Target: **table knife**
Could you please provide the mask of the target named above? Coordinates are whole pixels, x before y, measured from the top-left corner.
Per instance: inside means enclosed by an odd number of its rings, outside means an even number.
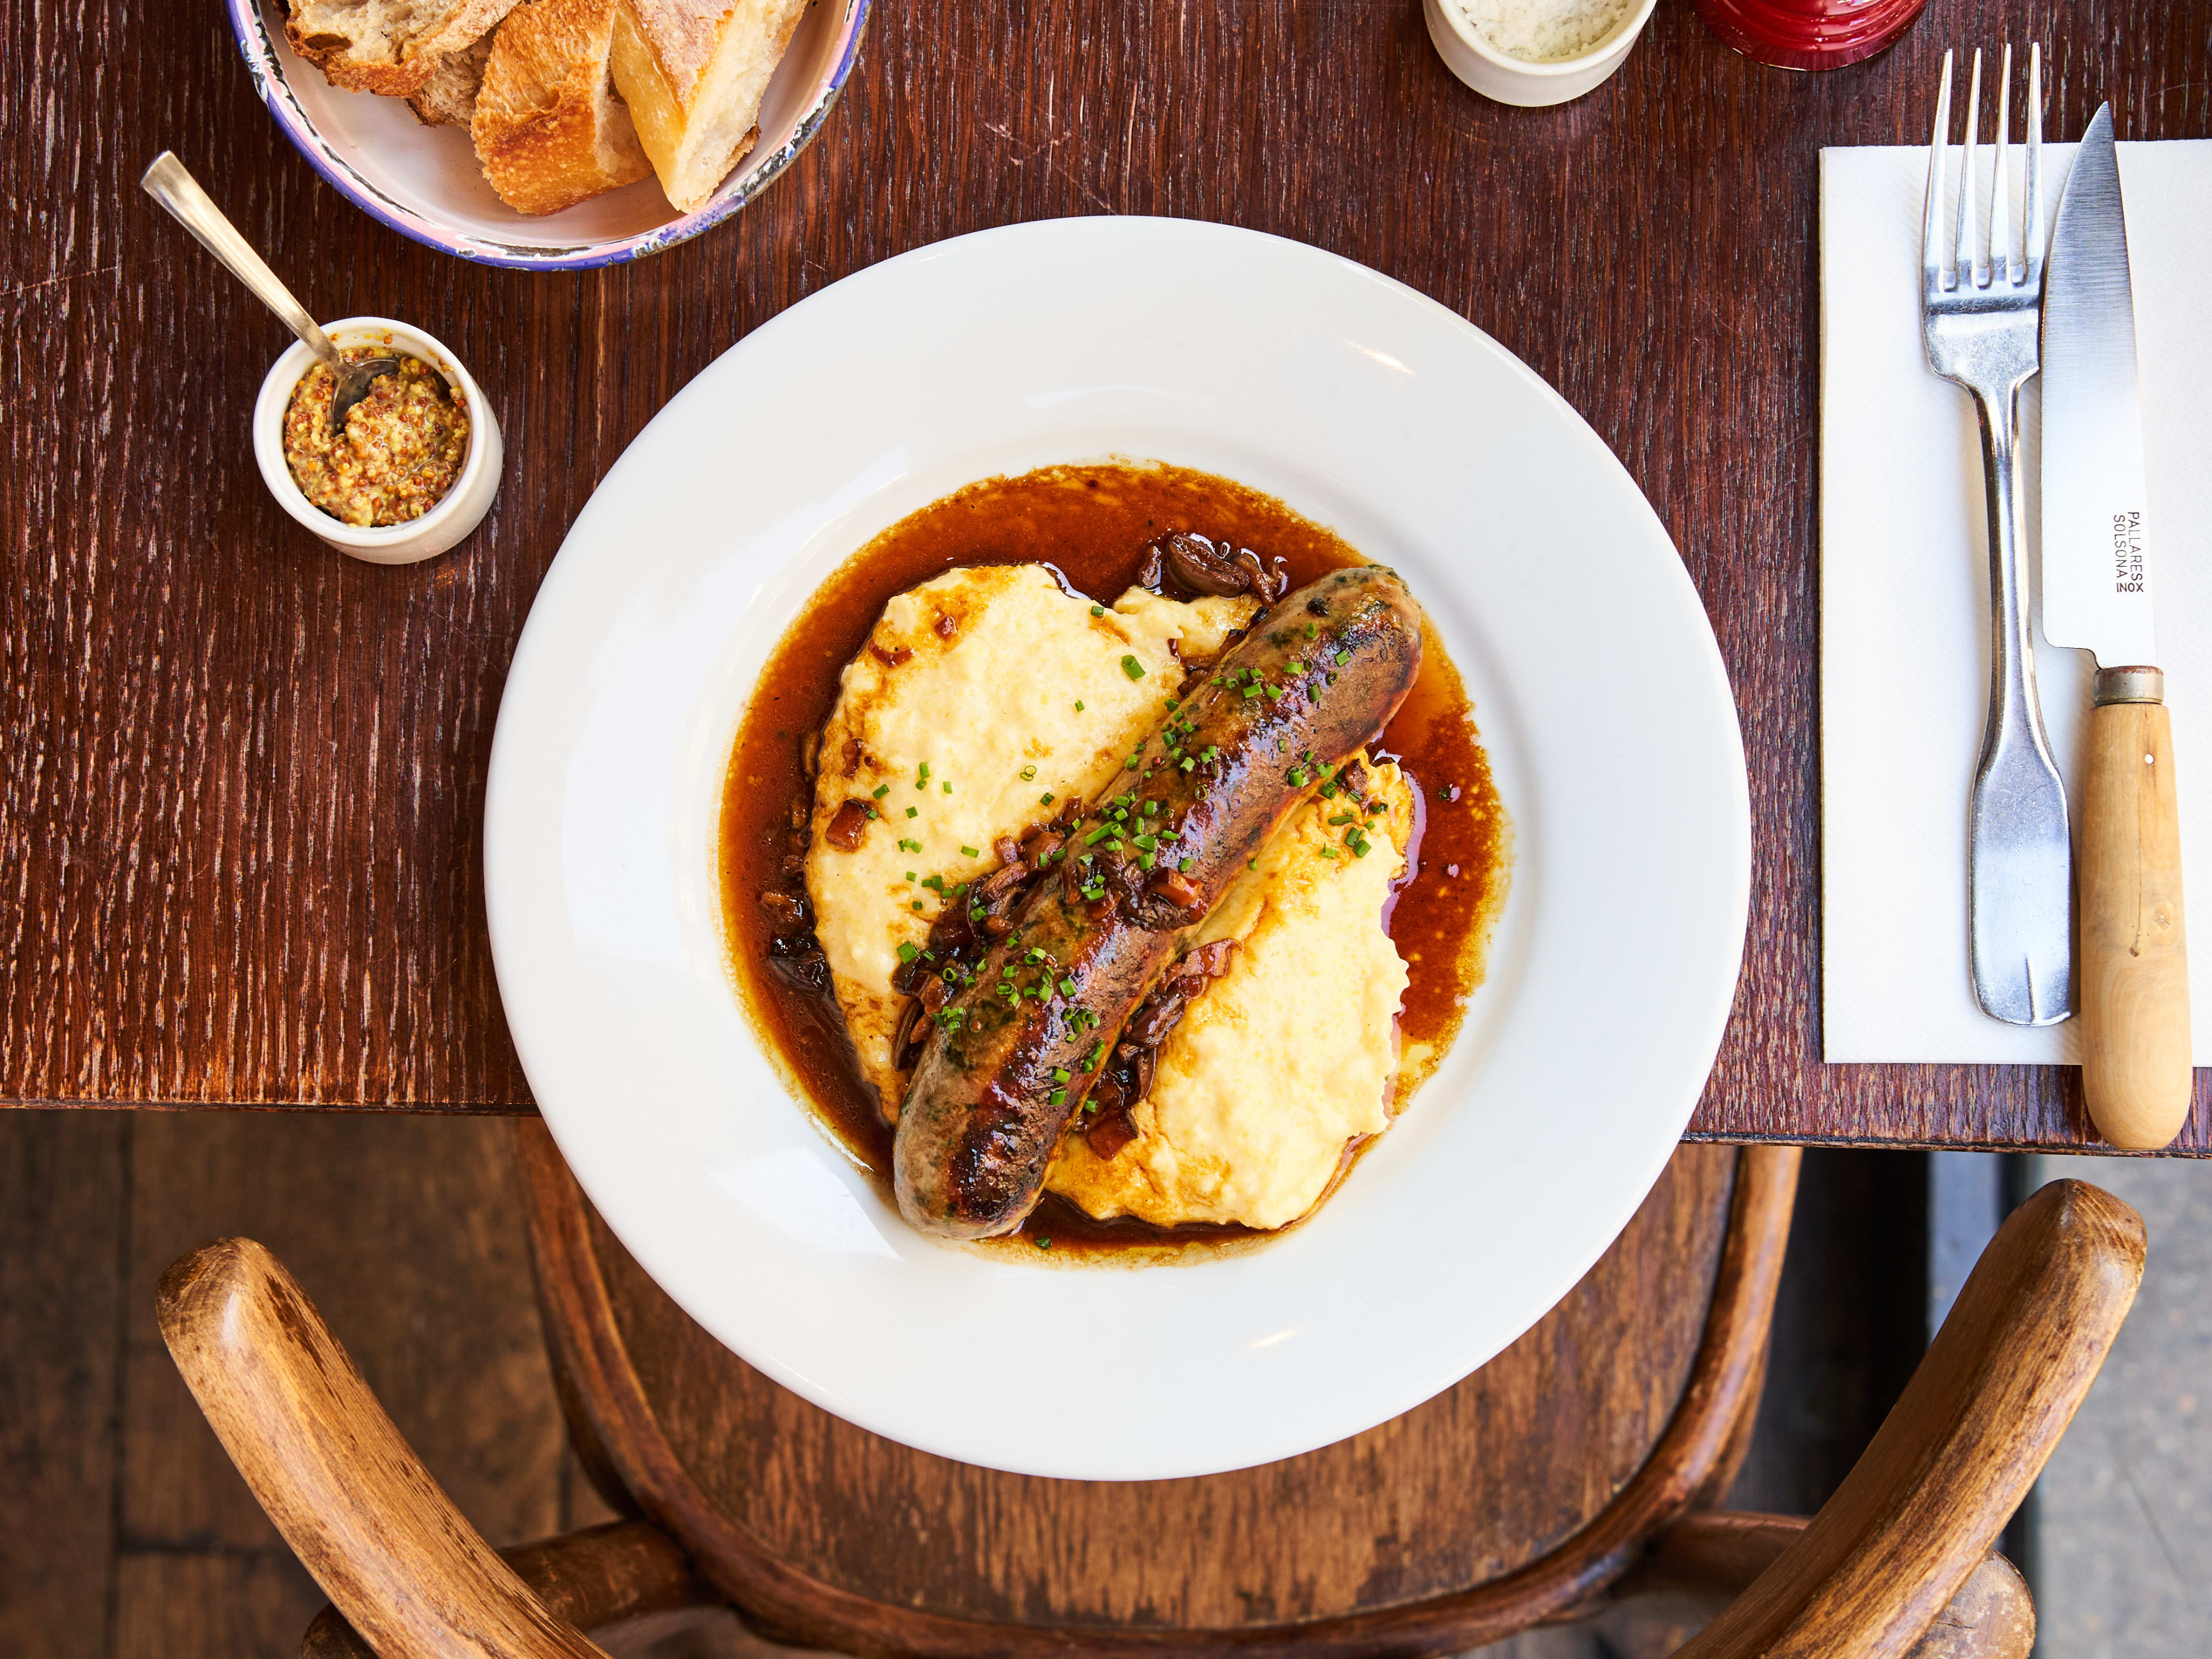
[[[2057,212],[2046,268],[2042,324],[2042,578],[2044,634],[2052,645],[2091,650],[2097,664],[2079,823],[2077,1006],[2083,1022],[2083,1083],[2087,1108],[2100,1133],[2118,1147],[2162,1147],[2179,1132],[2191,1103],[2191,1032],[2177,798],[2170,730],[2153,629],[2153,588],[2130,271],[2110,105],[2098,110],[2081,144]]]

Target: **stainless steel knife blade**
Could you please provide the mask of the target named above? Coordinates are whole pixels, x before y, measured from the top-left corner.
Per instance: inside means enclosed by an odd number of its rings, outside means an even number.
[[[2076,154],[2056,218],[2046,270],[2042,323],[2042,596],[2044,634],[2051,645],[2090,649],[2100,667],[2156,664],[2134,313],[2124,207],[2109,106],[2094,117]]]

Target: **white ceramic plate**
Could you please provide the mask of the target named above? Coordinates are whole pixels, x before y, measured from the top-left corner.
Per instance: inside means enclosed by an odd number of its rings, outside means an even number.
[[[544,1116],[594,1204],[647,1270],[705,1328],[779,1382],[866,1429],[948,1457],[1039,1475],[1121,1480],[1197,1475],[1295,1455],[1385,1421],[1454,1383],[1524,1332],[1594,1263],[1657,1178],[1703,1087],[1736,981],[1748,896],[1748,794],[1732,696],[1700,603],[1658,519],[1595,434],[1529,370],[1459,316],[1376,273],[1303,246],[1211,223],[1097,217],[1018,225],[925,247],[846,278],[756,331],[671,401],[597,489],[544,581],[513,662],[491,759],[486,830],[489,918],[507,1018]],[[820,580],[880,529],[969,480],[1107,454],[1157,458],[1224,474],[1273,494],[1407,574],[1464,674],[1518,842],[1511,896],[1462,1036],[1405,1115],[1308,1225],[1249,1255],[1135,1273],[978,1256],[915,1235],[784,1089],[737,1002],[720,923],[715,842],[723,769],[744,704],[774,643]]]

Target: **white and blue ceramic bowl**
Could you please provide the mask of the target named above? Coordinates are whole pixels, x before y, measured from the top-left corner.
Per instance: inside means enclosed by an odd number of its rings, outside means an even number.
[[[538,219],[517,214],[501,201],[484,179],[465,129],[422,126],[404,100],[337,89],[313,65],[295,54],[283,36],[283,0],[227,0],[246,65],[280,127],[324,177],[371,216],[416,240],[465,258],[516,269],[575,270],[635,259],[686,240],[738,211],[781,173],[819,131],[854,69],[872,0],[816,0],[797,30],[763,100],[757,144],[710,199],[695,212],[678,215],[651,178]]]

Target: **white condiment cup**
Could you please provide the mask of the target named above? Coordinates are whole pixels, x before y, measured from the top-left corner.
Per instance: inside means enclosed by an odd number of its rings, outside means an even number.
[[[1656,9],[1656,0],[1643,0],[1613,32],[1589,51],[1570,58],[1536,62],[1510,56],[1480,40],[1458,0],[1424,0],[1424,10],[1431,42],[1454,75],[1473,89],[1494,100],[1512,106],[1534,107],[1564,103],[1584,94],[1610,76],[1625,59]]]
[[[252,417],[253,449],[267,488],[289,515],[327,544],[358,559],[387,565],[423,561],[451,548],[470,534],[484,518],[495,495],[503,462],[503,442],[495,418],[477,386],[452,352],[434,337],[404,323],[380,317],[356,317],[329,324],[325,331],[340,349],[362,345],[386,347],[420,359],[441,373],[465,399],[471,422],[469,446],[460,474],[447,494],[420,518],[395,526],[369,527],[351,526],[323,511],[307,498],[290,473],[283,452],[283,420],[295,390],[318,359],[306,343],[296,343],[277,360],[263,383]]]

